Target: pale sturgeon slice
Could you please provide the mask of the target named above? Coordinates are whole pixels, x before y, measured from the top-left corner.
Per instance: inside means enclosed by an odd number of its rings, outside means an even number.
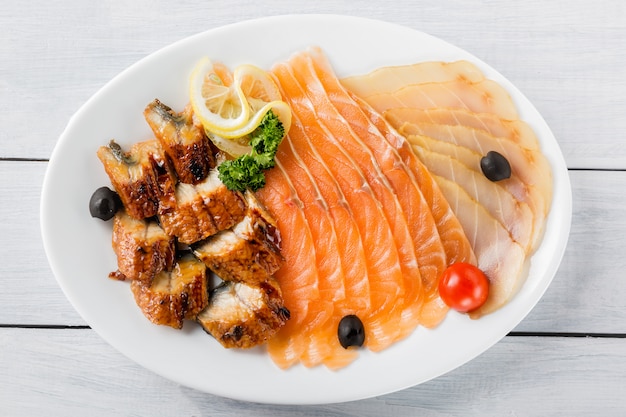
[[[365,97],[374,94],[397,90],[408,85],[432,82],[444,82],[456,80],[466,80],[470,82],[478,82],[484,79],[482,72],[474,64],[464,60],[450,62],[425,62],[413,64],[384,67],[363,75],[352,76],[341,79],[341,83],[350,91],[361,97]]]
[[[495,185],[504,189],[520,202],[527,204],[533,215],[532,235],[529,253],[532,253],[543,235],[547,211],[545,209],[544,197],[536,187],[530,186],[520,179],[515,173],[510,178],[506,180],[496,182]],[[406,134],[407,139],[413,146],[416,153],[415,147],[422,148],[433,152],[452,157],[470,169],[482,175],[480,165],[480,161],[483,155],[468,148],[460,146],[447,142],[437,140],[427,136]]]
[[[490,113],[477,113],[461,108],[434,108],[424,109],[400,107],[386,110],[383,115],[392,125],[399,126],[406,122],[417,124],[427,123],[454,126],[459,125],[484,131],[495,137],[507,138],[523,147],[534,150],[539,150],[539,141],[535,133],[529,125],[523,121],[518,119],[507,120]]]
[[[444,82],[433,82],[409,85],[398,90],[374,94],[369,96],[361,97],[379,112],[382,113],[391,108],[403,107],[423,109],[438,107],[466,109],[478,113],[491,113],[505,119],[518,119],[517,109],[509,94],[501,85],[490,79],[485,79],[479,82],[473,83],[463,80],[456,80]]]
[[[421,147],[414,147],[416,153],[432,174],[445,178],[455,183],[473,199],[479,202],[493,218],[497,220],[509,233],[512,239],[517,242],[528,252],[532,246],[532,236],[534,216],[531,210],[527,204],[518,200],[504,188],[486,178],[483,174],[468,167],[452,156],[433,152]]]
[[[517,292],[527,277],[527,259],[525,251],[518,243],[512,240],[507,230],[485,210],[483,206],[474,200],[456,184],[442,177],[434,176],[440,188],[450,203],[471,242],[478,260],[478,266],[486,275],[490,281],[489,294],[486,302],[478,309],[471,312],[470,317],[477,318],[495,311],[507,303]]]

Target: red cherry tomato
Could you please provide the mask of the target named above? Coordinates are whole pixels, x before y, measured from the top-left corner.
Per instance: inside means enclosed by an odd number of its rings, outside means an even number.
[[[488,279],[480,269],[473,265],[466,263],[456,263],[449,266],[444,272],[439,282],[439,291],[441,299],[451,308],[460,312],[467,312],[476,309],[484,304],[488,296],[489,290],[489,283]]]

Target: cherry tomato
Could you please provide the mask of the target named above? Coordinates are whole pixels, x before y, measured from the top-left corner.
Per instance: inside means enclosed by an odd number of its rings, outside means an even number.
[[[484,304],[488,296],[489,290],[489,283],[488,279],[480,269],[473,265],[466,263],[456,263],[449,266],[444,272],[439,282],[439,291],[441,298],[449,307],[460,312],[467,312],[476,309]]]

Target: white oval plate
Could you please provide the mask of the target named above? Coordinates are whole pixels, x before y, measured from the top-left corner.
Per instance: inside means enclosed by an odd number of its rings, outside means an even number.
[[[534,107],[514,86],[492,68],[467,52],[424,33],[383,22],[343,16],[321,15],[293,15],[248,21],[219,28],[184,39],[143,59],[120,74],[89,99],[71,119],[53,151],[44,182],[41,204],[41,227],[46,252],[53,271],[66,296],[89,325],[104,339],[122,353],[143,366],[178,383],[216,395],[257,402],[303,404],[342,402],[385,394],[424,382],[454,369],[482,353],[502,338],[522,320],[541,298],[557,270],[567,242],[571,219],[571,190],[567,170],[559,147],[548,126]],[[476,321],[452,312],[436,330],[419,329],[407,339],[378,354],[364,352],[356,362],[335,373],[322,367],[311,369],[297,366],[285,371],[277,368],[262,348],[246,351],[226,350],[191,322],[181,331],[151,324],[136,307],[127,284],[108,279],[107,274],[117,268],[111,245],[111,224],[89,217],[88,200],[97,187],[110,184],[96,155],[97,148],[114,138],[124,146],[153,137],[141,114],[145,105],[156,97],[178,110],[187,103],[187,81],[192,67],[204,55],[232,66],[242,63],[251,63],[266,68],[311,45],[319,45],[326,52],[340,77],[369,71],[380,66],[435,60],[465,59],[473,62],[510,92],[520,110],[521,116],[535,129],[554,172],[554,201],[543,242],[533,257],[529,277],[518,295],[502,310]]]

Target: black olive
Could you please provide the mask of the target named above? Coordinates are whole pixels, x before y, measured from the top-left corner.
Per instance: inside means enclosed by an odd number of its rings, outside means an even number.
[[[89,204],[89,208],[91,216],[105,221],[111,219],[115,214],[123,205],[118,194],[107,187],[104,186],[97,189],[91,196]]]
[[[363,323],[356,315],[347,315],[340,320],[338,327],[338,338],[342,347],[347,348],[351,346],[362,346],[365,339],[365,333]]]
[[[480,160],[481,169],[486,178],[487,178],[491,181],[498,181],[510,178],[511,174],[511,167],[507,159],[499,153],[494,151],[490,151]]]

